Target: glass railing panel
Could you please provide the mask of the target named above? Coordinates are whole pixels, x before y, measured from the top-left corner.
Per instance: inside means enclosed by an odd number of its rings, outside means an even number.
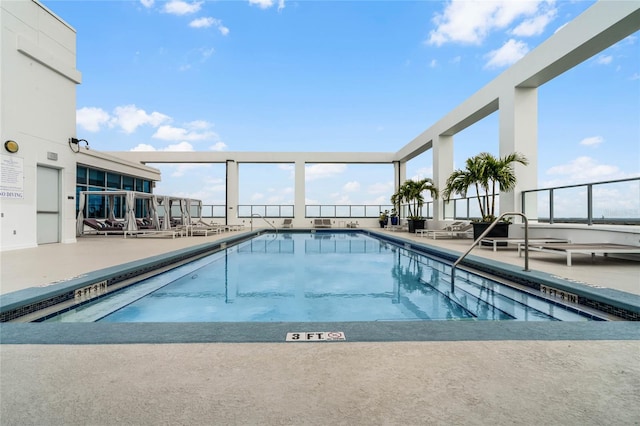
[[[640,216],[640,180],[619,182],[603,184],[594,184],[592,187],[592,207],[593,223],[626,224],[638,224]]]

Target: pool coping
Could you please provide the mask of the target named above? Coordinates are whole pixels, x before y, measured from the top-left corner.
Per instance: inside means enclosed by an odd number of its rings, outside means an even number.
[[[491,325],[487,322],[474,322],[474,326],[462,325],[465,321],[430,322],[414,321],[393,321],[388,322],[324,323],[226,323],[170,324],[166,323],[146,324],[115,324],[107,327],[103,324],[41,324],[4,322],[0,324],[0,343],[40,343],[52,344],[66,342],[79,344],[100,343],[98,338],[78,337],[84,335],[85,328],[90,335],[96,333],[106,343],[178,342],[187,341],[204,341],[255,342],[262,341],[260,335],[266,333],[269,341],[280,341],[282,332],[291,332],[294,325],[309,330],[327,331],[339,325],[348,328],[358,341],[433,340],[451,340],[446,336],[459,336],[452,339],[473,340],[485,334],[489,340],[519,339],[518,334],[541,339],[552,330],[559,330],[551,334],[554,340],[573,335],[572,339],[598,339],[604,329],[608,338],[621,339],[625,336],[639,338],[638,323],[621,321],[611,322],[621,324],[617,326],[597,326],[589,322],[594,328],[590,333],[582,326],[559,326],[546,323],[550,330],[540,333],[537,324],[527,328],[520,325],[506,326]],[[44,300],[71,294],[76,290],[99,282],[113,280],[141,270],[152,270],[161,265],[221,249],[230,244],[241,242],[266,231],[257,230],[234,235],[223,239],[99,270],[71,279],[45,287],[35,287],[0,295],[0,315],[18,309],[22,306],[36,304]],[[499,276],[518,281],[533,281],[582,295],[602,303],[640,315],[640,296],[611,289],[591,287],[538,271],[525,272],[516,266],[488,259],[469,255],[462,264],[476,269],[494,273],[499,270]],[[345,230],[327,229],[314,231],[320,233],[335,232],[364,233],[451,261],[460,256],[457,252],[369,230]],[[227,336],[238,334],[238,341]],[[310,230],[294,230],[290,232],[307,232]],[[576,337],[577,329],[582,336]]]
[[[341,341],[326,341],[322,343],[361,342],[440,341],[504,341],[613,340],[640,340],[640,323],[627,321],[607,322],[559,322],[475,321],[379,321],[375,322],[297,323],[87,323],[0,323],[0,343],[5,344],[66,345],[151,344],[209,343],[286,343],[287,332],[343,332],[347,340]]]

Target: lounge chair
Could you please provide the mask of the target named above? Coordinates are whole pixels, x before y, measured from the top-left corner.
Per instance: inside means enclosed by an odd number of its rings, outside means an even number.
[[[566,256],[567,266],[572,266],[572,254],[591,254],[592,263],[596,254],[603,254],[605,257],[609,254],[640,254],[640,246],[634,246],[617,244],[601,243],[588,243],[576,244],[564,243],[546,244],[538,245],[529,243],[528,251],[536,251]]]
[[[157,229],[151,220],[152,219],[145,218],[141,219],[136,219],[136,222],[138,230],[140,230]]]
[[[83,220],[83,224],[95,230],[97,234],[103,234],[105,235],[110,234],[114,234],[123,233],[124,229],[123,226],[111,226],[103,222],[101,222],[94,218],[87,218]]]
[[[124,229],[125,225],[125,222],[122,222],[115,220],[106,219],[104,223],[108,226],[113,228]]]
[[[323,227],[328,228],[332,228],[331,219],[323,219],[322,224],[323,222]]]
[[[314,219],[313,226],[315,228],[330,228],[331,226],[331,220],[329,219]]]
[[[481,241],[481,246],[486,247],[493,247],[493,251],[497,251],[498,246],[505,247],[509,244],[513,244],[519,246],[524,244],[525,242],[524,238],[495,238],[491,237],[489,238],[483,238]],[[543,245],[549,243],[569,243],[572,241],[565,239],[561,239],[549,237],[537,237],[533,238],[528,239],[529,244],[539,244]]]
[[[284,219],[282,227],[283,228],[292,228],[292,219],[288,218]]]
[[[417,235],[430,237],[433,239],[437,239],[438,236],[442,237],[459,238],[467,238],[473,236],[473,225],[470,223],[465,224],[464,222],[455,222],[452,224],[448,225],[441,229],[437,230],[424,230],[426,229],[419,230],[415,230]]]

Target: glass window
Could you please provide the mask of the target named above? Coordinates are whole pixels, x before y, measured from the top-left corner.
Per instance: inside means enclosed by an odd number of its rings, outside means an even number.
[[[86,184],[87,174],[87,168],[85,167],[77,166],[77,174],[76,183],[79,184]]]
[[[143,180],[141,179],[135,179],[135,190],[139,192],[143,192]]]
[[[149,193],[153,192],[151,190],[151,182],[147,180],[144,180],[143,183],[143,192]]]
[[[105,197],[100,195],[88,195],[88,199],[87,206],[88,206],[87,217],[92,218],[106,218],[106,206]],[[101,188],[89,188],[90,191],[101,191]]]
[[[104,189],[105,185],[105,172],[100,170],[90,169],[89,170],[89,185],[103,187]]]
[[[130,190],[130,191],[134,190],[134,178],[130,176],[123,176],[123,187],[122,189],[126,190]]]
[[[121,189],[121,175],[114,173],[107,173],[107,187],[113,189]]]

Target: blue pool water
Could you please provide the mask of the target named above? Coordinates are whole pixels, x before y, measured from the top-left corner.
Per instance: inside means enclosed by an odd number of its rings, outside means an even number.
[[[451,288],[450,265],[394,244],[360,233],[317,232],[265,234],[139,283],[96,301],[52,318],[48,321],[157,322],[326,322],[349,321],[449,320],[583,321],[587,318],[533,295],[468,272],[457,271],[454,292]]]

